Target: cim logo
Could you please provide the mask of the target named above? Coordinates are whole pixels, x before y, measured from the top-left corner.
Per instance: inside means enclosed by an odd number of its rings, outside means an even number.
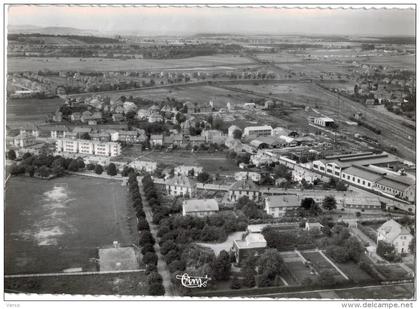
[[[186,273],[182,274],[184,275],[178,275],[177,274],[176,279],[181,280],[181,284],[185,287],[190,288],[196,288],[207,287],[207,282],[212,279],[207,276],[203,277],[190,276]]]

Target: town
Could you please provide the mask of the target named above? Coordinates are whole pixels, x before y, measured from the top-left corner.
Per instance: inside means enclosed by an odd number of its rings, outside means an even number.
[[[7,104],[6,109],[5,254],[5,291],[9,293],[234,297],[362,299],[413,299],[415,286],[416,124],[415,37],[376,38],[206,34],[182,38],[176,37],[96,36],[84,34],[44,34],[41,28],[34,32],[9,32],[8,37]],[[181,283],[196,278],[200,278],[200,287],[192,289]]]

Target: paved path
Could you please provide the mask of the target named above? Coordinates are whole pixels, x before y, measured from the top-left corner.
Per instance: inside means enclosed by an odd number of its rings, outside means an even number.
[[[26,274],[4,275],[4,278],[19,278],[34,277],[38,277],[69,276],[73,276],[94,275],[100,275],[111,274],[130,273],[143,272],[146,270],[142,269],[137,269],[135,270],[124,270],[110,271],[82,272],[67,272],[49,273],[27,274]]]
[[[158,257],[157,271],[162,277],[163,281],[163,285],[165,289],[165,296],[175,296],[174,289],[171,280],[171,275],[169,271],[166,263],[164,260],[163,256],[160,251],[160,248],[158,244],[158,239],[157,235],[158,227],[152,222],[153,216],[151,209],[147,201],[141,182],[139,182],[139,187],[142,198],[143,204],[143,208],[146,215],[146,218],[150,226],[150,231],[156,241],[154,248],[156,253]]]

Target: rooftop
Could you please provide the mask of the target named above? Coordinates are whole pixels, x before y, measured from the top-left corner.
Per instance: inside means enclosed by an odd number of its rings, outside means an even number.
[[[230,190],[235,190],[235,191],[239,190],[254,191],[259,191],[259,190],[256,184],[252,181],[248,179],[246,180],[241,180],[234,183],[232,185],[230,188]]]
[[[352,165],[352,166],[344,170],[343,173],[347,173],[346,174],[355,176],[360,177],[369,181],[375,182],[376,181],[381,178],[385,175],[385,173],[381,173],[372,169],[368,167],[360,166],[356,165]]]
[[[189,200],[185,200],[183,203],[183,208],[186,213],[200,212],[203,211],[218,211],[219,207],[217,201],[214,199],[191,199]]]
[[[400,235],[405,235],[410,234],[409,230],[408,229],[397,222],[395,220],[391,219],[384,223],[378,230],[378,234],[380,234],[384,236],[387,240],[392,242],[394,239]]]
[[[300,201],[297,195],[278,195],[276,196],[270,196],[266,198],[266,203],[267,207],[271,208],[284,207],[295,207],[300,206]]]

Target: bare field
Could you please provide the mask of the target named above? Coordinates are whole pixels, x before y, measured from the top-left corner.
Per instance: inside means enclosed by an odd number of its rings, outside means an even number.
[[[16,122],[22,122],[37,121],[46,120],[48,113],[54,113],[58,107],[62,105],[65,101],[60,98],[46,99],[37,99],[30,98],[26,99],[8,99],[6,107],[7,123]]]
[[[85,271],[97,271],[97,266],[92,258],[96,258],[98,254],[98,248],[111,245],[115,239],[123,245],[128,245],[137,241],[135,215],[132,210],[127,204],[126,188],[122,187],[120,181],[111,181],[97,178],[74,176],[68,176],[46,181],[25,177],[13,177],[9,180],[5,195],[5,274],[59,272],[69,268],[81,268]]]
[[[7,62],[8,72],[35,71],[46,69],[54,71],[118,71],[151,70],[181,68],[208,67],[215,66],[227,66],[253,63],[248,59],[237,55],[221,54],[222,55],[191,57],[193,58],[173,59],[132,59],[126,60],[102,58],[73,58],[69,57],[63,58],[54,57],[46,58],[24,57],[8,57]]]

